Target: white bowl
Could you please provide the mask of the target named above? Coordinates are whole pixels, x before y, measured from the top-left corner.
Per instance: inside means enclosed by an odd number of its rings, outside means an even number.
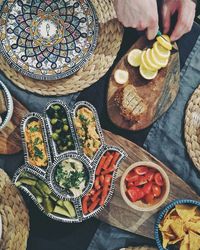
[[[137,162],[133,164],[129,167],[126,170],[123,174],[121,178],[120,187],[121,194],[124,200],[128,206],[139,211],[152,211],[157,209],[165,202],[168,197],[170,189],[170,184],[169,179],[166,173],[163,169],[163,168],[159,166],[159,165],[152,162],[146,162],[140,161],[142,162]],[[145,203],[141,200],[135,202],[131,202],[127,196],[126,194],[126,190],[125,179],[127,175],[130,171],[139,166],[146,166],[150,168],[153,168],[157,170],[160,172],[164,180],[165,184],[160,197],[154,204],[147,204]]]
[[[0,89],[2,89],[5,95],[7,107],[7,114],[5,118],[0,126],[0,131],[4,128],[5,128],[9,121],[11,120],[13,112],[13,99],[9,91],[2,81],[0,79]]]

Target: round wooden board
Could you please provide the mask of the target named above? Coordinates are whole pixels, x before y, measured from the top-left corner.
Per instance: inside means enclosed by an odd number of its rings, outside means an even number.
[[[172,54],[167,67],[160,70],[156,78],[152,80],[148,81],[141,77],[140,73],[138,68],[134,68],[129,65],[127,61],[127,54],[134,48],[143,49],[147,47],[152,47],[153,42],[149,42],[145,37],[141,37],[130,49],[124,57],[120,61],[113,71],[110,78],[108,91],[107,98],[107,106],[108,114],[112,122],[119,127],[125,129],[134,131],[143,129],[149,126],[159,118],[163,113],[167,111],[175,99],[177,95],[179,89],[180,71],[180,66],[179,55],[178,51]],[[138,121],[127,121],[124,117],[120,115],[120,110],[115,101],[115,94],[118,89],[124,87],[124,85],[120,85],[115,82],[114,78],[114,74],[117,69],[127,70],[129,73],[129,79],[128,84],[132,84],[135,88],[136,95],[138,95],[146,105],[146,111],[143,113]]]

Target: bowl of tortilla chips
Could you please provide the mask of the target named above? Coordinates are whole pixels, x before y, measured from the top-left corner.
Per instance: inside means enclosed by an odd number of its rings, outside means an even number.
[[[176,249],[185,250],[200,250],[200,201],[191,200],[187,199],[181,200],[175,200],[169,204],[160,212],[156,221],[155,228],[155,239],[159,250],[178,250]]]

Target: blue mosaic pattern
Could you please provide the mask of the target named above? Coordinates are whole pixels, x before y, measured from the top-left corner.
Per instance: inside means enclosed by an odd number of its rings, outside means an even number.
[[[62,78],[73,74],[84,65],[94,51],[97,42],[98,24],[94,10],[91,4],[88,0],[77,1],[73,0],[47,0],[43,1],[35,0],[10,0],[4,2],[0,15],[0,51],[12,66],[23,74],[41,80],[52,80]]]

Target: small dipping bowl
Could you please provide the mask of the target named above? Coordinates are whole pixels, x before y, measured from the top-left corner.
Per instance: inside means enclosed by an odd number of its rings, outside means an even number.
[[[140,161],[142,162],[137,162],[133,164],[129,167],[126,170],[123,174],[121,178],[120,187],[121,194],[123,199],[128,206],[136,210],[141,211],[147,212],[155,210],[159,208],[167,199],[169,194],[170,188],[170,184],[169,179],[166,173],[163,169],[163,168],[159,166],[159,165],[152,162]],[[161,195],[156,199],[155,203],[151,204],[148,204],[146,203],[141,200],[135,201],[137,202],[133,202],[127,197],[126,190],[126,186],[125,181],[126,177],[130,171],[140,166],[145,166],[156,170],[162,175],[164,182],[164,186],[163,184]]]

